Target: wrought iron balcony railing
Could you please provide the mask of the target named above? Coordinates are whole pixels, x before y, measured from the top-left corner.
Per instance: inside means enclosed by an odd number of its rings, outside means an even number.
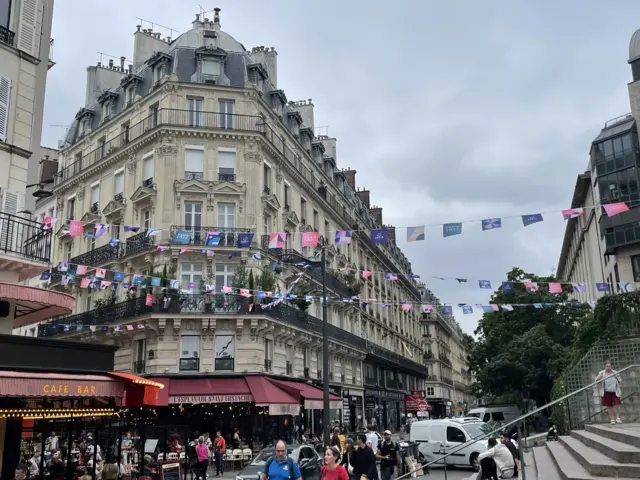
[[[236,180],[236,175],[234,174],[219,173],[218,175],[218,179],[219,181],[230,182],[235,182]]]
[[[180,225],[172,225],[170,228],[170,234],[171,242],[187,245],[206,246],[208,233],[216,232],[222,234],[218,237],[220,242],[212,247],[238,247],[238,237],[240,233],[247,233],[247,229],[222,227],[218,226],[201,226],[197,227]]]
[[[123,256],[129,256],[137,254],[143,252],[147,251],[155,246],[155,236],[147,236],[147,229],[145,231],[132,236],[125,240],[125,251],[123,252]]]
[[[89,251],[73,258],[68,262],[74,265],[80,265],[96,267],[116,261],[121,257],[121,245],[112,246],[110,245],[106,245]]]
[[[200,361],[199,363],[199,358],[195,357],[188,358],[179,358],[179,371],[199,371]]]
[[[4,212],[0,212],[0,254],[9,254],[36,261],[48,263],[50,259],[52,240],[51,230],[44,230],[43,225],[37,222]]]
[[[136,374],[144,374],[145,372],[145,361],[143,360],[133,361],[133,373]]]
[[[207,112],[171,109],[160,109],[142,120],[136,124],[132,125],[125,131],[107,141],[102,145],[84,155],[78,160],[60,170],[56,175],[56,184],[61,183],[71,178],[76,174],[116,153],[132,142],[156,128],[163,126],[183,127],[209,129],[219,129],[245,131],[260,133],[264,132],[264,120],[258,116],[239,115],[216,112]]]
[[[260,303],[249,303],[249,299],[237,295],[207,294],[176,294],[155,294],[153,306],[147,306],[145,296],[71,316],[53,320],[38,327],[38,337],[51,337],[89,330],[91,326],[107,326],[111,324],[130,323],[141,317],[156,313],[211,316],[215,315],[264,315],[302,330],[322,335],[323,321],[283,302],[265,310]],[[408,358],[367,341],[359,335],[342,329],[328,322],[327,326],[329,338],[367,352],[372,359],[392,364],[398,368],[408,369],[423,375],[428,373],[426,367]]]
[[[15,34],[14,32],[2,26],[0,26],[0,43],[9,44],[7,45],[14,46]]]
[[[186,180],[200,180],[200,181],[204,180],[204,174],[203,172],[189,171],[185,171],[184,178]]]

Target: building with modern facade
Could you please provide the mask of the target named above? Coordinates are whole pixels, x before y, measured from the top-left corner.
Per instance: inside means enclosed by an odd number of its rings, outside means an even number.
[[[596,300],[599,294],[596,290],[596,283],[609,283],[609,291],[617,291],[619,283],[640,282],[640,190],[639,186],[640,146],[637,125],[640,118],[640,31],[636,31],[630,40],[629,59],[633,77],[628,86],[631,109],[630,113],[606,122],[601,132],[592,142],[588,170],[578,176],[572,201],[572,208],[584,208],[584,215],[568,220],[557,272],[559,277],[565,281],[585,283],[586,291],[575,295],[583,301]],[[609,218],[600,205],[624,201],[630,210]]]
[[[356,187],[356,171],[338,168],[336,138],[315,135],[313,101],[289,101],[278,82],[277,53],[274,48],[256,47],[249,51],[221,28],[219,9],[214,11],[212,20],[197,15],[190,30],[174,39],[140,27],[134,34],[133,64],[97,64],[87,68],[86,102],[78,111],[59,154],[55,186],[57,223],[52,261],[74,271],[81,265],[91,274],[105,268],[104,280],[117,282],[114,272],[124,272],[129,283],[135,274],[162,279],[151,292],[81,288],[79,279],[67,284],[69,273],[53,269],[49,287],[73,293],[77,298],[75,315],[40,326],[39,336],[69,338],[117,345],[116,369],[159,378],[200,378],[176,393],[169,388],[169,403],[210,392],[210,379],[236,379],[253,375],[294,378],[301,386],[322,381],[322,268],[317,262],[325,252],[330,361],[329,374],[332,391],[344,400],[331,414],[353,430],[375,416],[379,424],[397,429],[404,414],[404,394],[423,389],[430,370],[424,365],[419,290],[407,258],[395,244],[395,228],[383,223],[382,208],[371,206],[369,190]],[[299,300],[266,307],[256,291],[285,291],[294,281]],[[370,229],[388,228],[388,243],[371,242]],[[318,247],[300,245],[304,232],[319,232]],[[220,240],[213,255],[205,250],[209,232],[218,232]],[[353,231],[351,244],[334,244],[335,231]],[[287,232],[285,243],[269,249],[270,232]],[[230,285],[250,290],[248,297],[219,293]],[[71,220],[80,220],[87,236],[70,236]],[[242,232],[255,233],[250,248],[237,248]],[[96,224],[109,224],[108,233],[93,239]],[[217,294],[203,293],[203,285],[215,285]],[[388,272],[397,274],[397,280],[386,280]],[[400,304],[417,302],[410,310]],[[141,227],[133,233],[126,226]]]
[[[450,415],[458,416],[476,404],[476,400],[471,391],[472,380],[467,349],[462,330],[454,318],[443,315],[438,307],[431,312],[422,314],[422,331],[424,355],[424,361],[429,370],[425,385],[426,399],[433,408],[431,416],[444,417]],[[422,287],[422,294],[424,302],[435,306],[441,304],[428,289]]]

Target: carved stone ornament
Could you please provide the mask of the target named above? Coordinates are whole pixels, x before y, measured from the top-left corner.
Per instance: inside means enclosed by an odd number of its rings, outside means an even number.
[[[244,155],[245,161],[260,163],[261,161],[261,156],[259,152],[245,152]]]
[[[133,157],[126,163],[128,173],[131,175],[135,174],[137,166],[137,162],[135,158]]]
[[[80,182],[77,186],[76,196],[78,200],[80,200],[84,199],[85,195],[85,192],[86,188],[84,183],[82,182]]]
[[[257,319],[253,319],[251,320],[250,333],[250,337],[251,341],[257,341],[258,337],[257,333],[258,325],[258,321]]]
[[[181,320],[179,319],[174,319],[173,322],[173,336],[175,341],[178,341],[180,336]]]
[[[276,177],[276,179],[278,183],[282,183],[284,176],[283,178],[282,170],[281,166],[277,166]]]
[[[64,200],[63,196],[59,195],[56,199],[56,210],[57,212],[61,212],[64,206]]]
[[[244,324],[244,319],[239,318],[239,319],[236,320],[236,337],[239,341],[242,337]]]
[[[155,153],[159,156],[167,156],[176,155],[178,152],[178,148],[176,145],[170,144],[162,144],[155,149]]]

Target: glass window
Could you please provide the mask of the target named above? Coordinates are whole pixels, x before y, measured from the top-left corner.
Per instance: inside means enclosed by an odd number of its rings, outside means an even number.
[[[607,157],[611,155],[613,155],[613,144],[611,140],[607,140],[603,142],[603,149],[605,157]]]
[[[264,165],[263,172],[264,187],[265,193],[268,193],[270,190],[271,181],[270,176],[271,175],[270,168],[266,165]]]
[[[143,226],[145,230],[149,230],[151,227],[151,209],[147,209],[142,212],[143,224]]]
[[[466,437],[464,433],[460,428],[448,426],[446,431],[447,435],[447,442],[462,443],[466,442]]]
[[[203,264],[199,263],[182,263],[181,266],[181,288],[184,290],[189,290],[192,292],[198,291],[203,277]],[[195,284],[195,288],[190,288],[188,284]]]
[[[631,257],[631,260],[633,272],[634,282],[640,282],[640,255],[636,255]]]
[[[92,206],[96,205],[99,203],[100,195],[100,185],[96,185],[91,188],[91,202]]]
[[[622,147],[624,151],[629,150],[633,148],[631,136],[629,134],[622,136]]]
[[[227,229],[231,229],[235,228],[235,204],[229,204],[220,203],[218,206],[218,228],[222,230]]]
[[[612,140],[613,144],[614,152],[617,155],[623,152],[623,146],[622,137],[617,137]]]
[[[222,287],[231,285],[235,274],[235,265],[225,264],[215,264],[215,283],[217,292],[222,292]]]
[[[185,173],[188,175],[184,178],[191,179],[188,174],[192,173],[194,178],[200,180],[204,179],[202,175],[204,171],[204,150],[202,149],[189,148],[185,150]]]
[[[124,191],[124,173],[123,171],[116,174],[115,173],[114,180],[114,185],[115,195],[118,196],[118,195],[123,193]]]
[[[199,370],[199,336],[195,335],[182,335],[180,339],[180,370],[193,371]]]
[[[234,102],[230,100],[219,100],[220,124],[220,128],[233,129],[234,109]]]
[[[231,335],[217,335],[215,338],[215,354],[214,369],[217,371],[227,370],[234,371],[235,345],[235,336]]]
[[[198,127],[203,126],[202,118],[203,106],[203,99],[199,98],[188,98],[187,101],[188,116],[188,120],[189,126],[194,127]]]
[[[154,173],[154,160],[153,156],[149,156],[143,159],[143,182],[150,181],[152,181]]]
[[[216,60],[206,59],[202,61],[202,73],[207,75],[220,76],[220,63]]]
[[[185,229],[195,231],[199,231],[202,226],[202,203],[197,203],[185,202]]]
[[[219,180],[228,181],[235,181],[236,153],[237,152],[231,151],[218,151],[218,166]]]

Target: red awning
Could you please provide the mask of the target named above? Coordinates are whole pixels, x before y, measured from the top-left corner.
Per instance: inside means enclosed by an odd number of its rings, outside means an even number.
[[[14,303],[15,307],[13,323],[13,328],[21,327],[33,323],[44,321],[56,316],[72,314],[75,299],[72,295],[39,288],[7,283],[0,283],[0,300],[7,300]]]
[[[164,388],[164,384],[160,383],[131,374],[120,372],[109,372],[110,375],[122,380],[125,382],[125,393],[123,402],[123,406],[131,408],[136,408],[148,406],[159,406],[167,402],[161,403],[159,397],[159,391]]]
[[[244,377],[240,378],[213,378],[191,379],[171,379],[169,383],[169,391],[168,404],[178,404],[182,403],[193,404],[210,403],[214,404],[225,403],[238,403],[253,402],[254,398],[246,382]]]
[[[269,408],[269,415],[299,415],[300,405],[300,396],[291,394],[272,383],[266,377],[260,376],[247,376],[245,378],[257,406],[265,406]]]
[[[269,381],[286,390],[290,393],[294,393],[297,391],[304,399],[304,403],[305,409],[323,409],[323,390],[308,384],[290,381],[270,379]],[[342,401],[341,397],[330,394],[330,408],[334,409],[338,409],[342,408]]]
[[[76,397],[91,397],[122,398],[124,394],[124,383],[105,375],[60,374],[56,373],[0,371],[0,396],[43,398],[54,397],[58,398],[63,397],[71,398]]]

